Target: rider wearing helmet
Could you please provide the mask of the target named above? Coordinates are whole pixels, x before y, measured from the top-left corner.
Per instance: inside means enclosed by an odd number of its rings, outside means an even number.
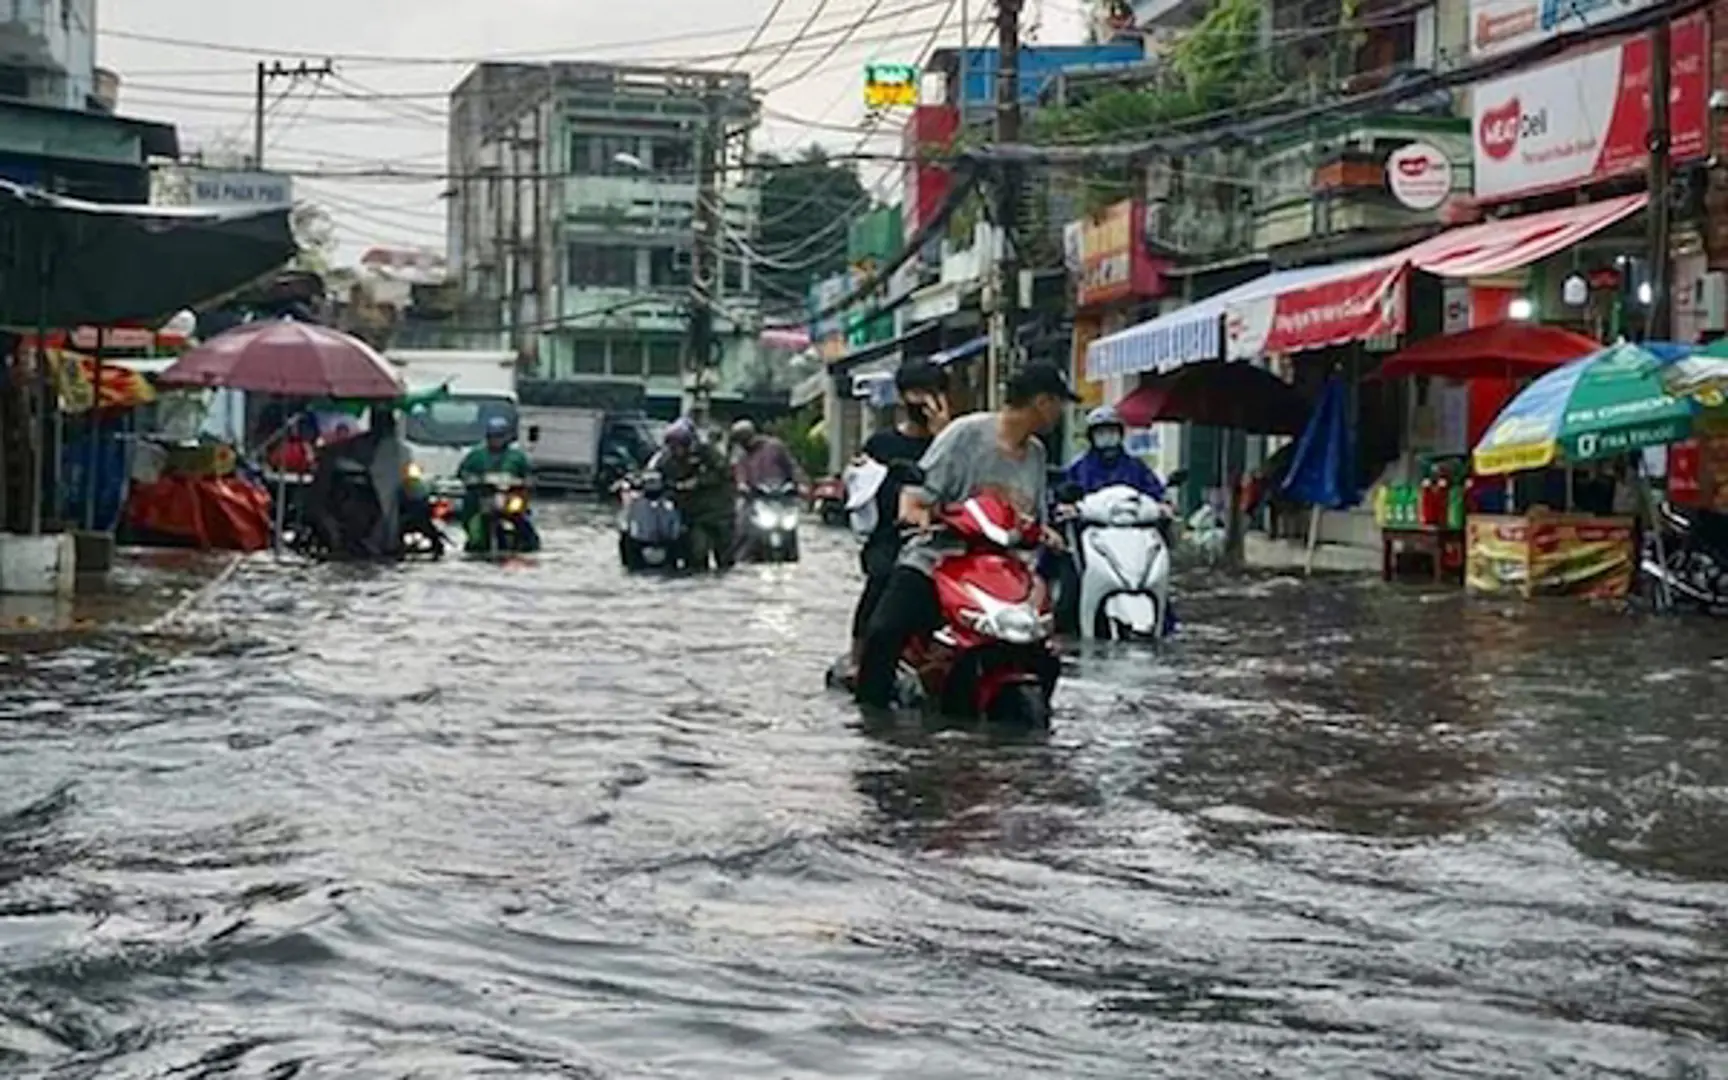
[[[486,477],[493,474],[507,474],[527,484],[531,469],[527,455],[514,444],[516,426],[507,416],[495,415],[488,418],[485,424],[485,440],[466,454],[458,468],[458,477],[464,485],[464,495],[460,513],[465,529],[470,532],[470,541],[474,540],[472,533],[479,520],[480,502]]]
[[[1088,448],[1065,468],[1063,478],[1065,484],[1077,487],[1081,495],[1087,495],[1109,486],[1124,485],[1134,488],[1155,499],[1163,500],[1166,488],[1154,471],[1138,458],[1127,453],[1124,446],[1126,427],[1116,410],[1107,405],[1095,409],[1087,416],[1086,429]]]
[[[689,540],[689,558],[691,567],[705,569],[711,560],[721,569],[731,566],[734,516],[732,475],[725,458],[711,445],[701,439],[693,422],[685,416],[667,427],[661,449],[647,466],[662,476],[683,519]]]
[[[777,486],[788,483],[804,483],[803,472],[782,440],[772,435],[761,433],[751,419],[743,418],[732,424],[729,441],[738,455],[735,469],[737,484],[741,491],[748,491],[761,486]]]

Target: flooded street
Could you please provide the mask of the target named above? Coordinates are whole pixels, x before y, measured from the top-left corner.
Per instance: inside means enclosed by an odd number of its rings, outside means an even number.
[[[972,736],[861,730],[854,708],[822,688],[821,671],[843,647],[857,577],[847,536],[808,529],[803,564],[690,581],[626,580],[606,514],[555,507],[544,554],[528,564],[336,568],[249,561],[165,637],[113,635],[0,658],[0,1075],[11,1077],[1004,1077],[1699,1077],[1728,1075],[1728,630],[1716,623],[1631,618],[1578,605],[1489,605],[1360,583],[1190,578],[1180,596],[1183,632],[1167,650],[1077,656],[1047,742],[997,745]]]

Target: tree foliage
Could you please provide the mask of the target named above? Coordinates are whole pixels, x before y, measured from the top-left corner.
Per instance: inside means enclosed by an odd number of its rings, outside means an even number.
[[[812,145],[788,163],[769,155],[762,160],[768,165],[760,190],[760,224],[754,249],[769,261],[756,265],[755,276],[768,307],[801,307],[812,284],[846,270],[846,229],[836,221],[852,218],[865,209],[866,192],[853,164],[832,162],[820,146]]]

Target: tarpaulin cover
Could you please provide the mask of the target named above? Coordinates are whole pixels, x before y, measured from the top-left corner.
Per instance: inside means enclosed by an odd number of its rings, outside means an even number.
[[[209,550],[259,551],[271,545],[271,500],[263,488],[237,477],[193,477],[165,475],[152,483],[133,483],[127,502],[126,521],[131,530]]]
[[[1328,509],[1343,509],[1356,504],[1358,494],[1354,480],[1354,452],[1346,410],[1346,394],[1342,380],[1334,374],[1328,381],[1319,403],[1298,442],[1282,490],[1286,496],[1296,501]]]

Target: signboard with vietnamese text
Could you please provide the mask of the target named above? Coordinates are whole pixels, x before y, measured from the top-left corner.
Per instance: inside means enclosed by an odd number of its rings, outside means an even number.
[[[919,69],[916,65],[900,64],[870,64],[866,66],[864,90],[865,104],[868,109],[884,109],[898,107],[915,107],[919,101]]]
[[[1078,266],[1076,298],[1079,307],[1084,308],[1111,303],[1127,298],[1133,292],[1134,203],[1126,200],[1108,207],[1096,216],[1079,223],[1076,259]]]
[[[1571,188],[1609,177],[1638,172],[1646,167],[1652,44],[1646,35],[1477,85],[1472,92],[1475,194],[1479,201],[1502,200],[1536,193]],[[1702,13],[1673,22],[1671,34],[1672,62],[1670,108],[1672,159],[1678,162],[1707,155],[1709,33]]]
[[[1528,47],[1563,33],[1574,32],[1617,19],[1653,5],[1656,0],[1469,0],[1468,50],[1472,58],[1497,55]]]
[[[291,206],[293,202],[293,181],[289,175],[262,171],[177,167],[161,170],[156,179],[153,201],[157,204],[217,209],[269,209]]]

